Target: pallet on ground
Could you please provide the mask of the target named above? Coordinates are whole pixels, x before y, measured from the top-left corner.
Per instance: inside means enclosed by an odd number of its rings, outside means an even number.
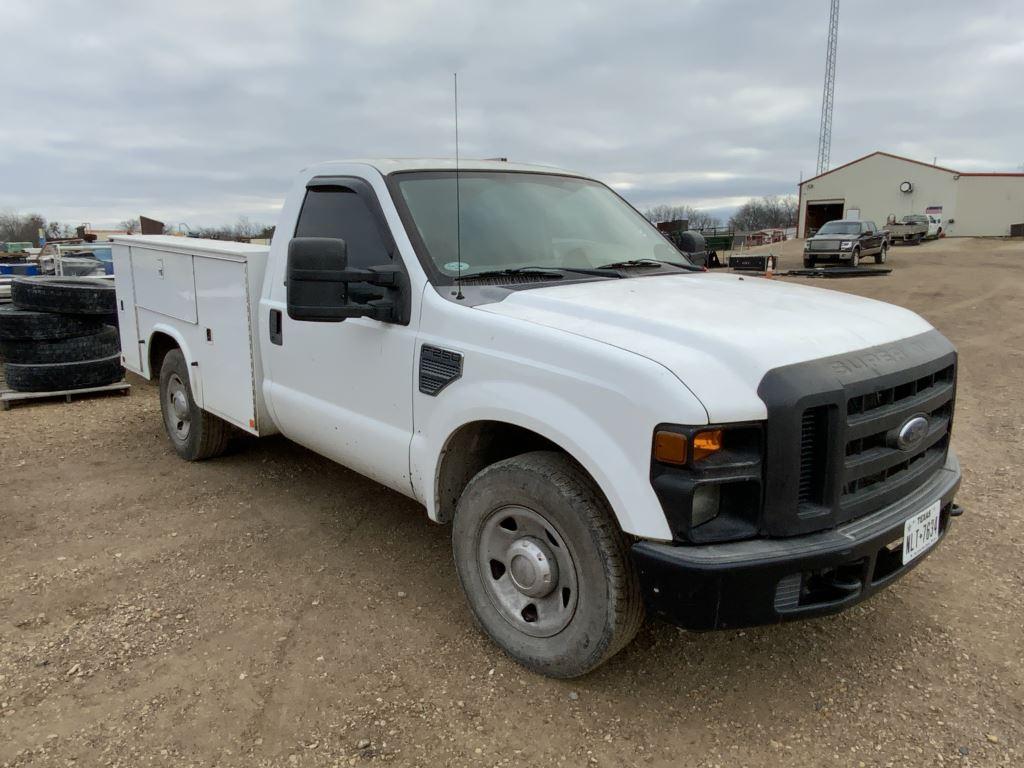
[[[8,411],[13,403],[52,398],[63,397],[69,404],[73,397],[96,394],[118,392],[126,395],[130,394],[131,385],[125,381],[100,386],[84,388],[43,392],[19,392],[11,390],[0,391],[0,410]]]

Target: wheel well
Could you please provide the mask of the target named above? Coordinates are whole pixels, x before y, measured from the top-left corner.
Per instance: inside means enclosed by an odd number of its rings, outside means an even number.
[[[552,450],[568,454],[558,445],[546,438],[528,429],[507,423],[495,421],[479,421],[464,425],[451,435],[442,451],[436,481],[437,520],[444,523],[452,521],[458,500],[469,481],[482,469],[504,459],[538,450]]]
[[[159,378],[160,370],[164,358],[171,350],[180,348],[178,344],[170,335],[160,332],[156,332],[151,338],[149,346],[149,369],[151,378]]]

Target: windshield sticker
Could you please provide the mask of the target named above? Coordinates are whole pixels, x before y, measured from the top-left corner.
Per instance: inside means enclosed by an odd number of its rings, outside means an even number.
[[[446,271],[454,272],[467,270],[470,268],[470,264],[463,262],[459,262],[449,262],[444,264],[443,267]]]

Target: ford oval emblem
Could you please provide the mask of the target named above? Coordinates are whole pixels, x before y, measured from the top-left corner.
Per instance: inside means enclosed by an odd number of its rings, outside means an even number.
[[[909,419],[901,425],[896,433],[895,439],[896,447],[901,450],[909,452],[917,448],[925,438],[929,430],[929,423],[927,418],[923,415],[917,415]]]

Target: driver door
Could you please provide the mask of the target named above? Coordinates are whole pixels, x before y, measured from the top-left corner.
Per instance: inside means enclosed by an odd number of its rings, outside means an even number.
[[[412,433],[411,391],[415,353],[415,331],[412,325],[360,317],[334,322],[295,321],[287,315],[284,279],[285,242],[280,254],[271,291],[268,336],[260,342],[271,372],[266,394],[283,435],[406,495],[411,494],[408,454]],[[345,240],[351,269],[402,263],[372,187],[364,179],[346,178],[314,179],[308,186],[293,236],[339,238]],[[349,289],[366,301],[381,289],[360,282]]]

